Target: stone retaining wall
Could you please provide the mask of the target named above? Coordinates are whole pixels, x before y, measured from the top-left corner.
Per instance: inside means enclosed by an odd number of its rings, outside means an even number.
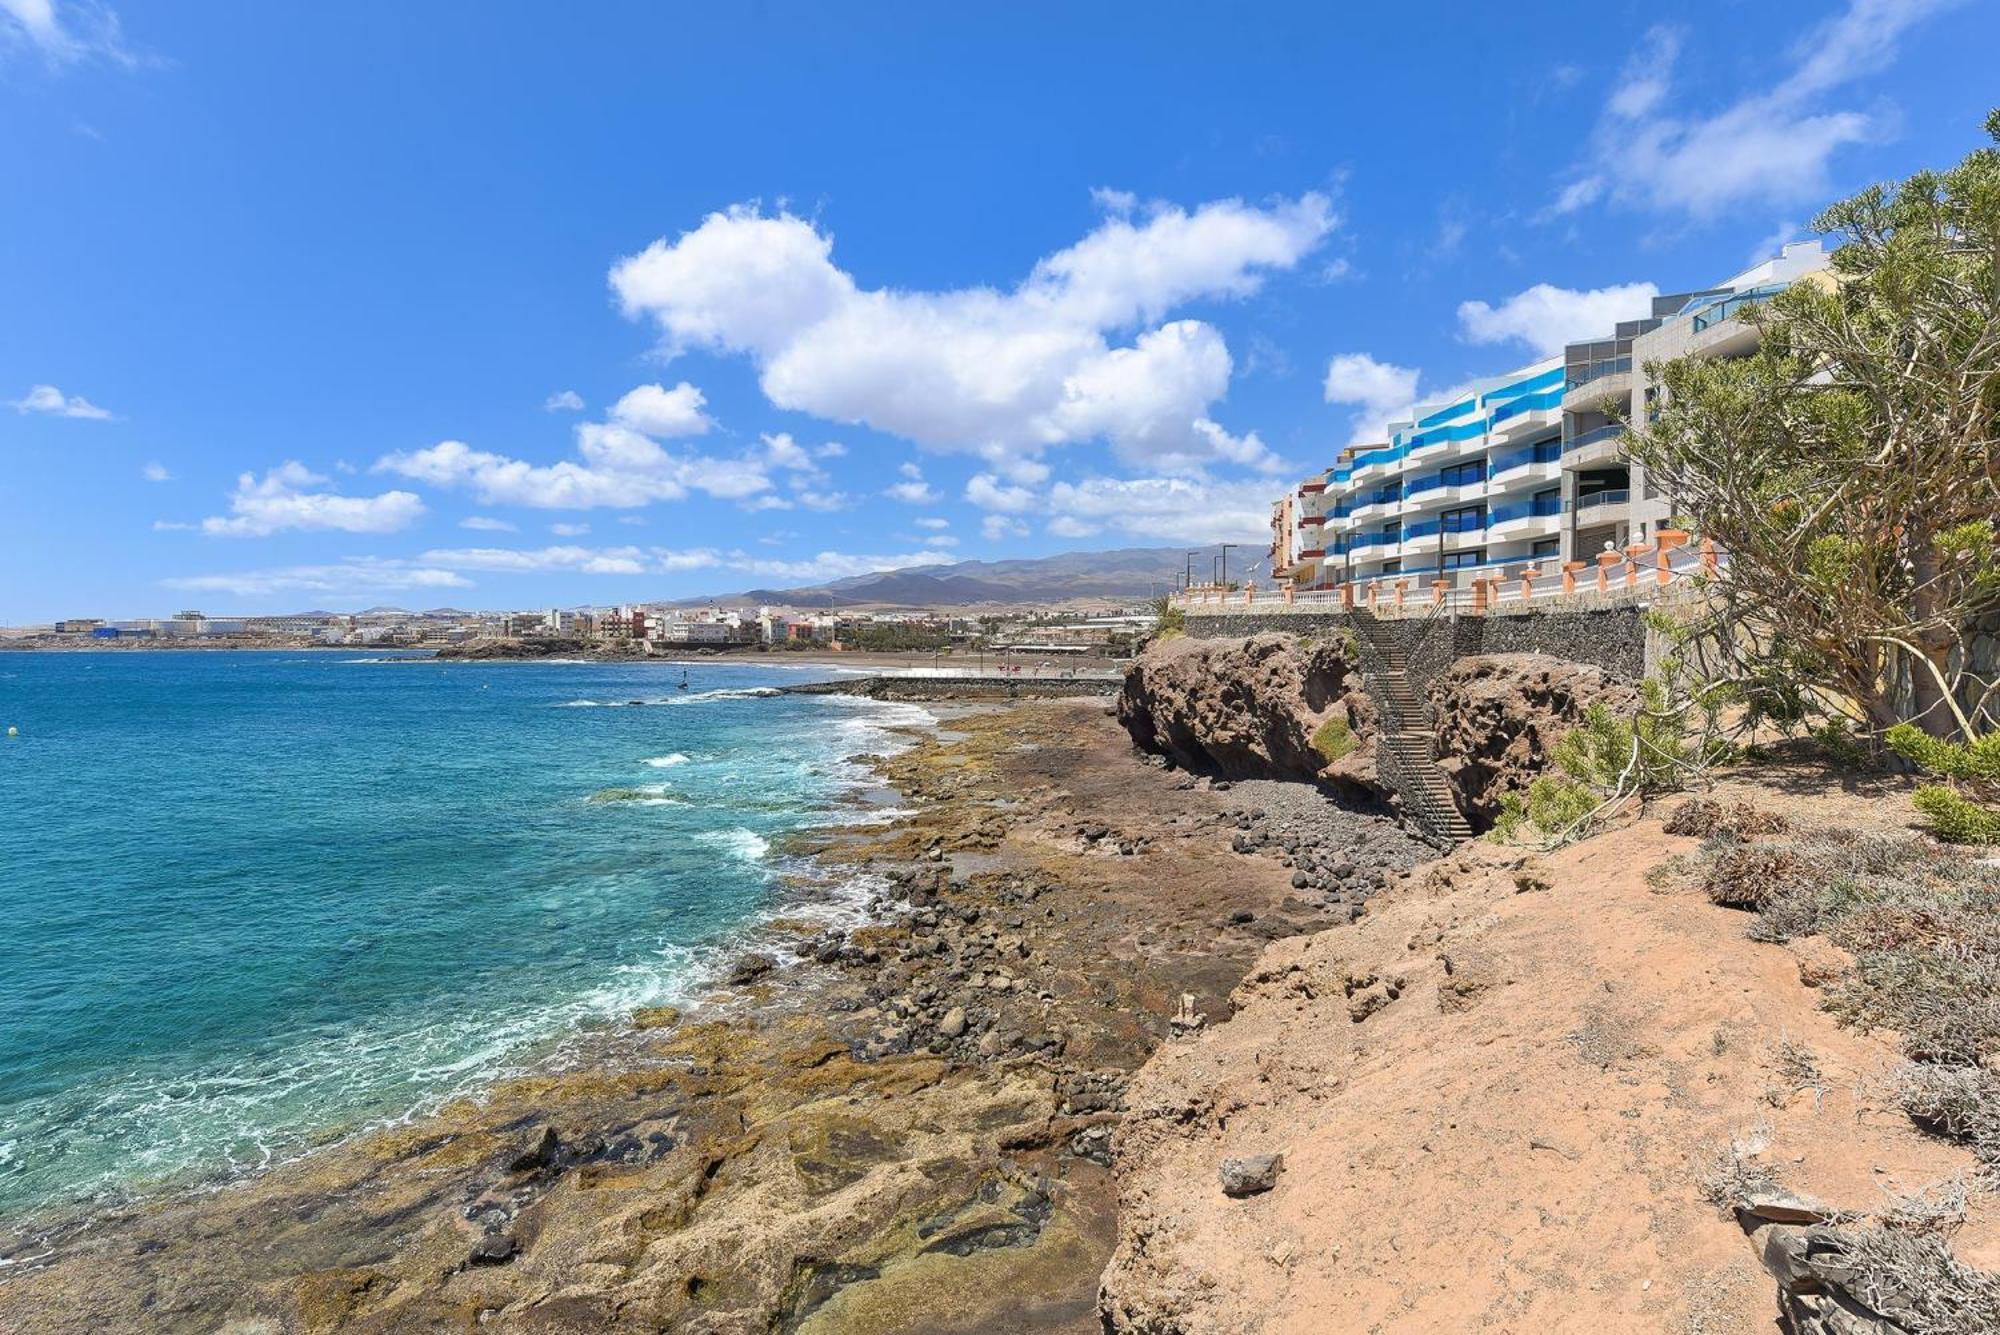
[[[877,676],[788,686],[780,689],[789,694],[848,694],[888,700],[1004,699],[1031,698],[1110,697],[1119,693],[1123,679],[974,677],[950,678]]]
[[[1642,603],[1623,603],[1611,606],[1498,609],[1479,615],[1446,614],[1376,619],[1377,632],[1398,638],[1406,654],[1412,683],[1420,691],[1453,661],[1478,654],[1537,653],[1598,667],[1616,678],[1636,682],[1650,666]],[[1350,614],[1337,611],[1302,613],[1202,613],[1190,610],[1186,615],[1187,633],[1198,638],[1233,638],[1271,632],[1306,635],[1353,628]]]

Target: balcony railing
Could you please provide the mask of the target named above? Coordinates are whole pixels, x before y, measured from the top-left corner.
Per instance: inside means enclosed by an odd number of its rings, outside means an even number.
[[[1525,395],[1495,410],[1491,417],[1491,425],[1496,426],[1509,419],[1526,413],[1559,407],[1564,393],[1564,386],[1559,386],[1553,389],[1535,394]]]
[[[1630,501],[1630,491],[1626,489],[1610,489],[1579,497],[1574,500],[1571,507],[1573,511],[1579,513],[1611,506],[1623,505]]]
[[[1632,371],[1632,360],[1630,355],[1587,364],[1569,373],[1565,383],[1566,390],[1573,390],[1608,376]]]
[[[1695,313],[1692,323],[1693,332],[1700,333],[1733,318],[1746,308],[1766,302],[1785,289],[1781,284],[1759,288],[1730,297],[1705,307]]]
[[[1612,424],[1593,429],[1563,442],[1563,452],[1566,454],[1580,450],[1602,441],[1617,441],[1624,435],[1625,429],[1622,425]]]
[[[1515,468],[1540,463],[1559,462],[1562,449],[1561,442],[1546,441],[1493,456],[1490,474],[1495,476]]]
[[[1557,516],[1562,512],[1561,496],[1542,496],[1504,503],[1492,506],[1489,511],[1489,527],[1524,518]]]

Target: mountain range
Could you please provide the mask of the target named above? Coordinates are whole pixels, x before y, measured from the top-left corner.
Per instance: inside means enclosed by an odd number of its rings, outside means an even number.
[[[679,607],[762,604],[804,608],[875,606],[938,607],[1057,602],[1087,598],[1141,600],[1168,591],[1190,564],[1197,582],[1209,578],[1219,547],[1171,547],[1064,553],[1040,558],[994,561],[972,560],[865,573],[821,584],[784,589],[760,588],[680,600],[665,605]],[[1238,546],[1229,554],[1243,572],[1261,549]]]

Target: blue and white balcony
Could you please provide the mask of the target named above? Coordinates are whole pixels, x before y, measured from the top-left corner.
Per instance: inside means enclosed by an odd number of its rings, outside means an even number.
[[[1563,450],[1560,440],[1550,440],[1496,452],[1491,458],[1489,469],[1490,486],[1497,491],[1509,491],[1517,488],[1546,485],[1559,479],[1563,465]]]
[[[1560,531],[1562,520],[1562,501],[1559,495],[1504,500],[1490,506],[1487,517],[1486,538],[1493,543],[1529,541],[1556,536]]]
[[[1424,513],[1483,499],[1488,493],[1488,486],[1484,478],[1448,484],[1441,473],[1409,479],[1405,485],[1406,502],[1402,512],[1407,515]]]

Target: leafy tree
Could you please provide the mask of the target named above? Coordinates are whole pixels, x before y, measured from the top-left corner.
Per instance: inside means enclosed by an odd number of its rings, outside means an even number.
[[[2000,725],[1995,685],[1970,678],[1965,650],[1971,627],[2000,596],[2000,150],[1982,147],[1948,172],[1921,172],[1896,185],[1874,187],[1828,209],[1813,225],[1838,240],[1829,281],[1804,281],[1742,315],[1763,335],[1754,355],[1732,360],[1683,359],[1648,369],[1666,390],[1656,418],[1631,430],[1627,446],[1729,559],[1717,578],[1706,640],[1726,659],[1718,679],[1740,686],[1748,704],[1795,715],[1801,706],[1845,714],[1876,735],[1903,721],[1932,737],[1972,736]],[[2000,141],[2000,110],[1985,127]]]

